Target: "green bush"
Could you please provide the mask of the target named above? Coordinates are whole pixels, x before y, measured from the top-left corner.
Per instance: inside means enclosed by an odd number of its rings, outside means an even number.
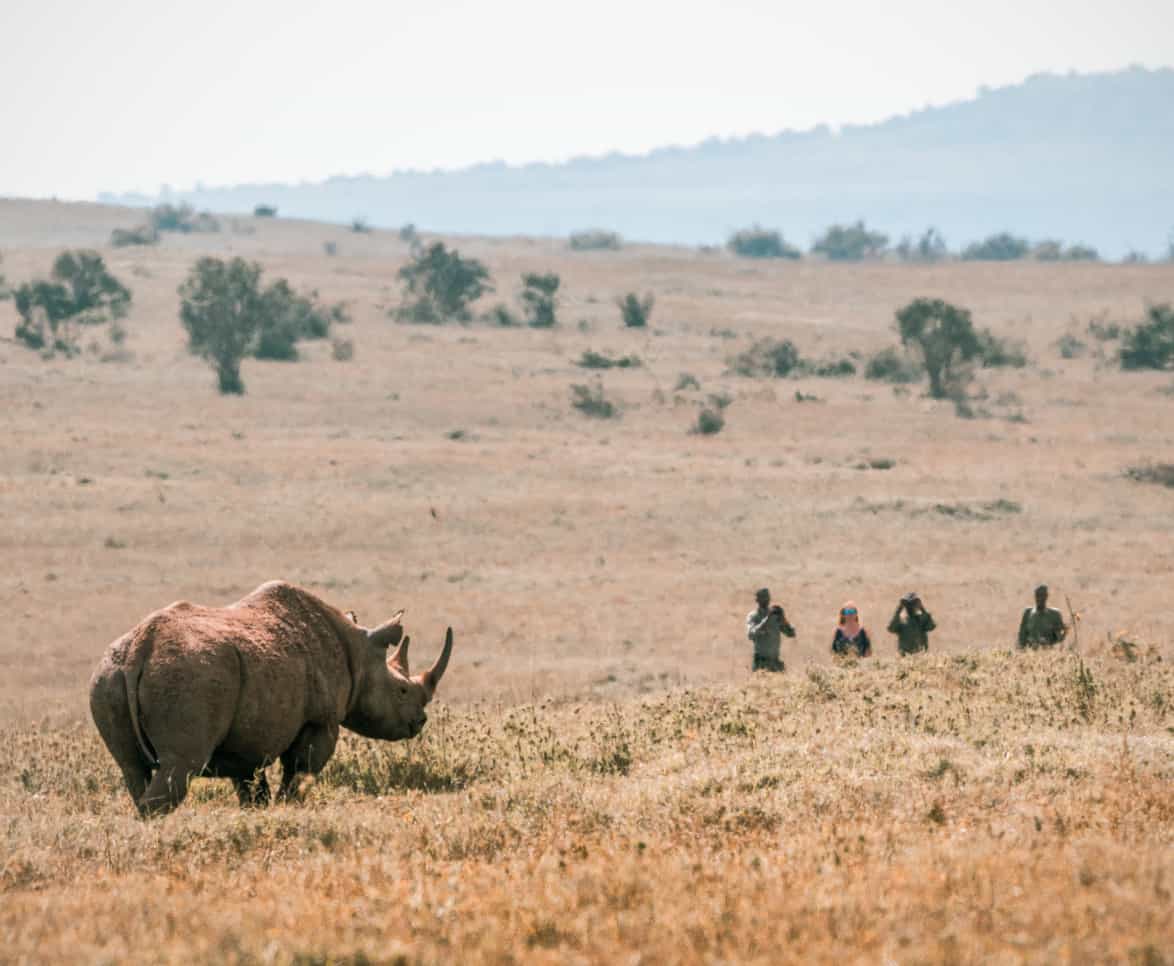
[[[1031,253],[1036,260],[1049,262],[1062,261],[1098,261],[1100,257],[1096,249],[1086,245],[1080,244],[1065,247],[1063,243],[1057,240],[1048,239],[1036,243]]]
[[[297,342],[304,340],[324,339],[329,335],[332,324],[350,322],[343,305],[326,306],[318,302],[316,291],[307,296],[296,293],[284,278],[273,283],[262,293],[258,302],[258,311],[261,312],[257,341],[250,354],[259,359],[282,361],[294,361],[298,359]]]
[[[210,214],[206,212],[196,214],[193,208],[185,203],[174,205],[164,203],[155,207],[149,217],[149,227],[156,233],[171,232],[175,233],[216,232],[220,230],[219,222]]]
[[[605,397],[602,387],[598,382],[595,386],[576,384],[571,385],[572,399],[572,406],[583,414],[592,418],[606,419],[617,418],[620,414],[617,406]]]
[[[737,231],[727,240],[727,247],[735,254],[742,257],[759,258],[774,258],[797,259],[801,258],[800,250],[786,242],[778,231],[766,229],[756,224],[754,226]]]
[[[1078,337],[1071,333],[1066,333],[1058,339],[1056,345],[1063,359],[1073,359],[1084,355],[1088,348],[1086,343]]]
[[[785,377],[800,369],[802,361],[798,348],[789,340],[780,340],[765,338],[756,341],[749,347],[731,360],[731,369],[739,375],[753,377]]]
[[[262,218],[276,218],[278,210],[276,206],[262,203],[255,206],[253,213],[255,217]]]
[[[882,256],[887,250],[889,238],[885,234],[868,230],[863,221],[858,220],[855,224],[830,226],[825,232],[812,246],[812,252],[822,254],[830,260],[837,261],[858,261]]]
[[[11,296],[4,274],[0,271],[0,301],[8,300]],[[3,257],[0,255],[0,265],[3,261]]]
[[[1121,367],[1128,370],[1149,369],[1162,370],[1174,368],[1174,306],[1168,303],[1149,305],[1144,320],[1136,326],[1123,332],[1119,357]]]
[[[634,293],[629,293],[622,298],[617,300],[617,304],[620,309],[623,325],[628,328],[643,328],[647,326],[654,304],[654,296],[649,292],[642,300]]]
[[[700,383],[696,377],[691,374],[683,371],[679,375],[674,387],[674,391],[700,390]]]
[[[371,233],[372,229],[364,216],[355,216],[350,223],[350,229],[353,233],[360,234],[364,234]]]
[[[549,328],[556,325],[557,292],[560,286],[560,276],[554,273],[527,273],[522,275],[523,289],[520,296],[524,309],[527,324],[534,328]]]
[[[725,422],[724,413],[719,409],[713,409],[706,407],[699,411],[696,423],[691,430],[692,434],[703,435],[714,435],[718,433],[724,428]]]
[[[441,242],[436,242],[415,252],[409,263],[401,268],[398,275],[405,288],[405,301],[396,312],[396,317],[403,321],[436,324],[452,320],[467,321],[470,317],[468,306],[484,294],[493,290],[486,266],[476,259],[465,259],[455,250],[450,250]]]
[[[977,333],[979,344],[978,358],[984,368],[998,368],[1003,367],[1022,368],[1027,365],[1026,349],[1022,342],[999,338],[989,329],[983,329]]]
[[[1004,232],[990,236],[982,241],[972,243],[963,250],[961,257],[965,260],[988,261],[1009,261],[1023,259],[1029,254],[1031,247],[1027,240]]]
[[[19,319],[15,337],[31,348],[72,356],[78,353],[77,326],[102,324],[124,318],[131,299],[131,292],[107,270],[103,258],[96,252],[89,250],[61,252],[52,266],[51,281],[37,280],[21,285],[13,294]]]
[[[503,303],[499,303],[483,316],[483,320],[502,327],[511,327],[520,325],[521,321],[511,310],[508,306]]]
[[[898,384],[906,384],[919,382],[923,370],[903,352],[893,347],[888,347],[871,356],[865,366],[865,375],[867,379]]]
[[[639,367],[643,364],[638,356],[632,355],[615,358],[589,349],[584,351],[579,360],[574,364],[583,368],[604,370],[614,368],[626,369]]]
[[[575,251],[610,250],[619,250],[622,246],[622,239],[619,234],[602,229],[587,229],[574,232],[569,236],[568,243],[570,248]]]
[[[982,350],[979,334],[975,331],[969,311],[939,299],[919,298],[897,311],[896,318],[902,344],[913,348],[921,354],[930,382],[930,396],[941,400],[961,391],[966,377],[965,363],[979,355]]]
[[[128,229],[116,228],[111,232],[110,243],[112,247],[147,246],[157,244],[159,240],[159,233],[149,225],[143,225]]]
[[[914,242],[910,236],[904,236],[894,250],[902,261],[924,263],[933,263],[945,259],[948,255],[948,249],[944,238],[936,228],[930,227]]]

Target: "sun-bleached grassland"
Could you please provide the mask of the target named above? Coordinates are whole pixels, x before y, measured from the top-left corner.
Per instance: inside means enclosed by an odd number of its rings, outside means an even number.
[[[1171,759],[1168,597],[1174,585],[1174,492],[1124,478],[1125,467],[1174,455],[1174,403],[1169,374],[1118,372],[1086,324],[1139,318],[1145,301],[1174,298],[1174,266],[753,263],[667,247],[578,254],[549,239],[452,239],[491,267],[500,299],[513,300],[521,271],[557,270],[563,278],[562,326],[552,332],[396,325],[385,318],[408,247],[393,234],[245,217],[216,235],[167,236],[158,248],[103,250],[134,294],[125,362],[43,360],[11,341],[12,303],[0,303],[0,606],[7,632],[0,642],[0,814],[4,819],[0,928],[10,958],[275,959],[354,954],[424,958],[723,959],[1123,959],[1170,954]],[[165,821],[141,826],[86,718],[85,684],[102,648],[146,613],[176,598],[227,603],[269,577],[293,579],[372,624],[404,606],[418,660],[431,660],[449,622],[457,632],[453,662],[423,740],[383,750],[352,739],[302,805],[240,814],[220,784],[200,782],[188,805]],[[211,370],[185,353],[174,290],[202,253],[257,257],[269,273],[351,305],[355,360],[335,363],[327,345],[309,345],[300,364],[245,363],[246,397],[217,397]],[[871,352],[893,341],[892,311],[919,294],[968,305],[979,324],[1027,342],[1030,366],[978,374],[986,418],[958,420],[951,406],[862,379],[751,380],[727,374],[729,358],[761,336],[792,338],[809,357]],[[46,271],[60,246],[101,245],[138,214],[100,207],[0,201],[0,271],[13,283]],[[1041,579],[1083,613],[1077,655],[1007,656],[1020,611]],[[742,619],[763,582],[781,598],[800,636],[786,645],[787,679],[749,682]],[[898,663],[883,628],[897,595],[916,586],[939,621],[930,659]],[[571,409],[569,385],[597,378],[572,364],[585,349],[640,356],[644,366],[601,376],[623,418],[592,422]],[[835,610],[847,598],[860,604],[882,660],[842,670],[826,654]],[[622,331],[613,299],[629,290],[657,295],[650,331]],[[733,397],[719,436],[689,435],[701,402],[719,391]],[[1055,342],[1069,332],[1089,343],[1085,357],[1062,359]],[[680,373],[695,375],[701,390],[674,391]]]

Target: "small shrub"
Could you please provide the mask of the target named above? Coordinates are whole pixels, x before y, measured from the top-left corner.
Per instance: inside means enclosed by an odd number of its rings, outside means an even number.
[[[468,305],[492,290],[488,269],[479,260],[463,258],[456,250],[450,250],[441,242],[436,242],[424,248],[416,251],[411,261],[400,269],[398,276],[405,288],[406,301],[396,312],[396,317],[403,321],[434,324],[452,320],[467,321],[469,317]]]
[[[709,406],[718,411],[724,411],[733,401],[733,397],[724,392],[709,394],[708,398]]]
[[[784,377],[790,375],[800,367],[802,361],[798,348],[789,340],[780,340],[765,338],[755,342],[748,348],[731,360],[731,368],[737,374],[750,377]]]
[[[346,338],[334,338],[332,341],[332,358],[336,361],[349,361],[353,358],[354,352],[353,340]]]
[[[883,381],[896,384],[908,384],[918,382],[922,375],[923,369],[906,354],[894,347],[887,347],[870,357],[865,367],[865,377],[870,380]]]
[[[1094,247],[1078,243],[1068,247],[1064,254],[1065,261],[1100,261],[1100,256],[1098,251]]]
[[[1073,334],[1067,333],[1058,340],[1056,345],[1063,359],[1072,359],[1080,357],[1086,353],[1088,347],[1086,343]]]
[[[914,242],[910,236],[904,236],[894,250],[902,261],[924,263],[932,263],[940,261],[948,256],[948,249],[944,238],[936,228],[930,227]]]
[[[326,256],[331,257],[336,256],[338,251],[337,244],[335,241],[325,241],[323,244],[323,251]]]
[[[1174,463],[1158,463],[1129,467],[1124,474],[1130,479],[1139,482],[1158,484],[1167,487],[1174,488]]]
[[[638,356],[632,355],[615,358],[589,349],[583,352],[580,358],[575,364],[583,368],[604,370],[618,367],[622,369],[639,367],[643,364]]]
[[[1004,232],[990,236],[979,242],[970,243],[961,254],[962,260],[995,261],[1011,261],[1025,258],[1032,248],[1027,240]]]
[[[722,410],[705,407],[699,411],[696,423],[690,432],[697,435],[714,435],[718,433],[724,428],[725,418]]]
[[[620,309],[623,325],[628,328],[643,328],[647,326],[654,304],[654,296],[650,293],[646,294],[642,300],[634,293],[629,293],[616,301]]]
[[[420,242],[420,237],[415,225],[411,223],[405,223],[398,231],[398,236],[400,240],[409,244],[414,245]],[[355,220],[365,225],[360,218]],[[354,223],[352,223],[352,228],[354,231]]]
[[[696,377],[689,373],[683,372],[679,375],[674,387],[674,391],[699,390],[700,384]]]
[[[921,354],[930,382],[930,396],[941,399],[962,394],[966,375],[964,364],[982,353],[982,345],[973,325],[969,311],[939,299],[917,298],[895,314],[902,345],[915,347]]]
[[[569,247],[574,251],[619,250],[622,246],[622,239],[619,234],[602,229],[586,229],[571,233],[568,240]]]
[[[858,261],[882,256],[887,249],[889,238],[883,233],[868,230],[862,220],[858,220],[855,224],[830,226],[825,232],[812,246],[812,251],[826,256],[830,261]]]
[[[1119,357],[1121,368],[1129,370],[1148,369],[1161,370],[1174,368],[1174,306],[1168,303],[1153,304],[1147,308],[1146,317],[1140,324],[1123,332]]]
[[[527,273],[522,275],[523,289],[520,296],[525,311],[527,324],[534,328],[549,328],[556,325],[557,292],[560,286],[560,276],[554,273]]]
[[[585,415],[592,418],[609,419],[618,417],[619,413],[618,407],[604,396],[602,386],[598,383],[593,386],[575,384],[571,385],[572,401],[572,406]]]
[[[1,271],[0,273],[0,301],[8,300],[11,296],[5,277]],[[3,263],[3,257],[0,255],[0,263]]]
[[[157,244],[159,240],[159,233],[149,225],[143,225],[128,229],[116,228],[111,232],[110,243],[112,247],[147,246]]]
[[[984,329],[978,332],[979,349],[978,356],[984,368],[997,368],[1002,367],[1023,368],[1028,363],[1023,343],[999,338],[990,329]]]
[[[503,303],[498,303],[485,315],[484,319],[492,324],[495,324],[502,327],[511,327],[521,325],[521,320]]]
[[[155,207],[149,217],[149,226],[157,233],[171,232],[176,233],[215,232],[220,230],[219,222],[210,213],[204,212],[197,215],[191,206],[185,203],[174,205],[164,203]]]
[[[255,206],[253,211],[254,217],[261,218],[276,218],[278,210],[276,206],[262,203]]]
[[[749,228],[742,229],[731,235],[727,242],[727,248],[737,256],[752,258],[782,258],[795,260],[801,258],[800,250],[786,242],[778,231],[766,229],[756,224]]]
[[[846,356],[836,360],[826,360],[814,363],[805,362],[801,364],[802,371],[813,376],[829,378],[845,377],[855,375],[856,371],[856,364]]]
[[[332,324],[350,322],[342,304],[327,306],[318,302],[316,291],[304,296],[294,292],[286,280],[282,278],[271,284],[261,296],[258,306],[261,316],[257,343],[251,353],[255,358],[282,361],[293,361],[298,358],[297,343],[303,340],[325,339],[329,334]]]
[[[361,234],[367,234],[372,232],[372,229],[365,217],[361,216],[356,216],[352,219],[349,227],[352,233]]]

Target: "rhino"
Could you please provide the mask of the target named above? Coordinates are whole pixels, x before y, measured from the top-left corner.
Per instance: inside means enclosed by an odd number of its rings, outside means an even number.
[[[297,797],[301,775],[318,773],[333,754],[341,726],[367,737],[395,741],[417,736],[427,720],[425,711],[449,663],[453,637],[449,626],[441,653],[431,668],[412,678],[401,612],[371,630],[306,590],[284,581],[267,582],[231,606],[206,608],[182,600],[153,613],[110,645],[90,681],[90,709],[99,733],[121,771],[141,817],[167,813],[183,802],[193,776],[231,778],[242,805],[268,803],[271,794],[262,769],[279,758],[282,768],[279,798]]]

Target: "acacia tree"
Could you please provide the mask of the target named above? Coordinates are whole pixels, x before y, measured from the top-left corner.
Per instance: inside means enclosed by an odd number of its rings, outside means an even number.
[[[410,298],[396,311],[397,317],[405,321],[439,323],[452,319],[464,321],[469,318],[468,305],[493,289],[486,266],[478,260],[464,258],[455,250],[450,250],[441,242],[436,242],[414,253],[413,259],[399,270],[398,277],[404,283],[406,295]]]
[[[199,260],[179,289],[181,300],[180,317],[189,337],[189,351],[205,359],[216,369],[221,394],[244,394],[244,385],[240,375],[240,362],[252,349],[263,318],[262,294],[259,287],[261,265],[237,257],[228,262],[212,257],[204,257]]]
[[[131,292],[108,271],[101,256],[93,250],[63,251],[54,261],[50,280],[39,279],[20,285],[13,294],[16,308],[21,320],[15,331],[15,336],[31,348],[73,355],[77,353],[77,325],[97,325],[123,318],[131,301]]]
[[[940,299],[918,298],[895,313],[901,340],[904,345],[914,347],[922,356],[930,383],[930,395],[936,399],[946,398],[960,383],[965,363],[981,354],[982,346],[968,310],[953,305]]]

